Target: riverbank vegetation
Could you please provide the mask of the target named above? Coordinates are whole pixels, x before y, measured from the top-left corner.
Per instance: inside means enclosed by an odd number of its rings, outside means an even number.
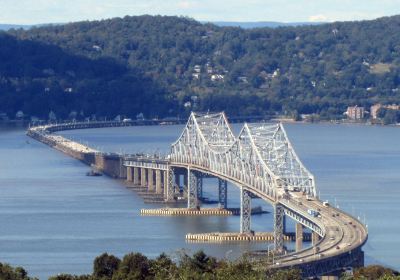
[[[118,115],[134,118],[141,112],[145,118],[185,116],[189,111],[226,111],[230,116],[245,115],[269,115],[280,114],[296,117],[302,114],[314,114],[322,119],[342,118],[347,106],[356,105],[366,107],[377,103],[388,104],[400,102],[400,16],[387,17],[369,21],[349,22],[338,22],[313,26],[245,29],[204,24],[185,17],[140,16],[40,27],[27,30],[13,30],[0,35],[0,116],[12,118],[20,111],[18,117],[34,116],[41,119],[82,119],[93,116],[112,118]]]
[[[84,275],[79,275],[61,274],[49,278],[49,280],[169,280],[182,279],[201,280],[205,279],[214,280],[302,280],[301,271],[296,269],[282,270],[266,270],[257,264],[252,263],[246,259],[240,259],[235,261],[219,260],[213,257],[206,255],[203,251],[199,251],[192,255],[181,253],[177,258],[172,258],[166,254],[162,254],[154,259],[150,259],[140,253],[131,253],[126,255],[121,259],[112,255],[105,253],[97,257],[94,261],[92,274]],[[349,280],[400,280],[398,273],[390,269],[378,265],[374,265],[355,270],[353,275],[345,274],[340,279]],[[0,279],[15,280],[36,280],[27,276],[27,272],[22,268],[12,268],[11,266],[0,264]]]

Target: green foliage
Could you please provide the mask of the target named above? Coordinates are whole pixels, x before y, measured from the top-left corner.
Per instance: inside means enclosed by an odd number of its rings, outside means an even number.
[[[94,262],[93,271],[93,276],[96,278],[111,279],[114,273],[117,271],[121,261],[120,259],[112,255],[107,255],[109,254],[105,253],[95,258]]]
[[[149,273],[150,265],[149,261],[147,257],[139,253],[130,253],[123,258],[116,273],[114,273],[112,279],[115,280],[145,280]]]
[[[265,272],[255,270],[249,262],[244,260],[241,260],[237,262],[221,262],[218,267],[216,271],[216,275],[215,279],[222,280],[228,279],[237,280],[245,279],[246,280],[267,279]]]
[[[354,274],[352,279],[359,280],[374,280],[379,279],[383,280],[396,279],[400,279],[397,272],[379,265],[369,265],[371,266],[363,267],[354,271]]]
[[[80,117],[93,115],[110,117],[120,114],[132,117],[142,111],[146,117],[186,115],[184,104],[196,96],[198,101],[189,108],[201,111],[212,111],[225,110],[231,115],[257,115],[281,112],[296,117],[300,114],[318,114],[323,118],[340,118],[348,105],[368,106],[379,102],[385,104],[400,103],[400,34],[398,30],[400,16],[386,17],[371,21],[349,22],[339,22],[315,26],[245,29],[201,24],[191,19],[180,17],[140,16],[35,28],[28,30],[15,30],[0,36],[0,110],[12,116],[19,110],[45,118],[52,109],[59,118],[68,118],[71,111],[76,111]],[[198,79],[192,75],[197,64],[201,68]],[[224,75],[224,79],[211,81],[212,74]],[[66,88],[73,88],[73,93],[65,93]],[[51,89],[45,94],[44,88]]]
[[[14,268],[6,264],[4,264],[0,263],[0,279],[3,280],[33,280],[37,278],[32,278],[28,277],[28,274],[23,268],[19,267]]]
[[[269,275],[268,275],[267,279],[274,280],[285,280],[289,279],[294,280],[300,280],[302,279],[301,275],[301,271],[297,269],[290,269],[288,270],[279,270],[274,272]]]
[[[125,255],[121,262],[117,257],[105,253],[97,257],[94,261],[94,269],[92,275],[78,275],[61,274],[49,278],[49,280],[105,280],[109,279],[116,280],[134,280],[138,279],[153,280],[179,280],[183,279],[192,280],[254,280],[302,280],[301,271],[297,269],[277,270],[267,270],[264,265],[261,266],[244,258],[235,261],[219,260],[207,255],[201,250],[191,255],[182,252],[177,263],[173,262],[170,257],[163,253],[155,259],[149,259],[145,256],[139,253],[132,253]],[[400,280],[399,273],[391,269],[383,267],[379,265],[371,265],[369,266],[355,269],[353,275],[343,275],[340,279],[353,280]],[[0,279],[15,280],[37,280],[27,276],[27,272],[21,267],[14,268],[0,263]]]
[[[155,280],[163,280],[174,279],[175,277],[178,273],[178,269],[176,265],[166,254],[162,253],[161,255],[154,260],[150,260],[150,265],[149,274],[153,276]]]
[[[301,280],[301,271],[292,269],[288,270],[267,271],[263,269],[256,268],[256,266],[248,260],[244,258],[237,261],[218,260],[205,254],[202,250],[191,255],[184,253],[180,255],[177,263],[173,262],[170,257],[163,253],[155,259],[149,259],[139,253],[130,253],[125,256],[111,277],[102,273],[104,265],[112,259],[111,263],[115,263],[116,258],[111,255],[104,254],[96,258],[92,276],[87,275],[79,276],[62,274],[49,279],[51,280],[107,280],[105,279],[120,280],[142,279],[151,280],[178,280],[182,279],[193,280],[288,280]]]

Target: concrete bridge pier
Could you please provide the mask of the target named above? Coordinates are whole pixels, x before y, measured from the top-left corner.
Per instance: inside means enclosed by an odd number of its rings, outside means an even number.
[[[311,236],[312,246],[314,246],[319,242],[320,238],[320,237],[317,233],[313,231]]]
[[[285,212],[284,214],[284,209],[282,205],[278,203],[274,205],[274,239],[275,251],[278,253],[283,253],[283,248],[284,220]]]
[[[219,178],[218,181],[218,185],[219,203],[219,207],[225,209],[227,208],[227,181]]]
[[[147,172],[146,168],[141,168],[141,186],[143,187],[147,187],[147,180],[146,176],[147,178],[146,174],[147,176],[146,172],[147,174],[146,170]]]
[[[156,180],[155,185],[155,192],[158,194],[162,194],[162,181],[161,170],[157,169],[155,171],[155,176]]]
[[[127,167],[127,180],[128,182],[132,182],[133,180],[132,167]]]
[[[296,246],[295,248],[296,252],[301,250],[302,249],[303,239],[303,225],[300,223],[296,223],[295,230],[295,234]]]
[[[240,189],[241,194],[240,215],[240,233],[250,233],[251,231],[251,197],[250,192],[245,189],[242,186]]]
[[[134,185],[139,185],[140,180],[139,173],[139,169],[138,167],[134,167],[133,170],[133,179]]]
[[[154,176],[154,169],[149,168],[147,171],[148,171],[148,191],[153,192],[155,191]]]

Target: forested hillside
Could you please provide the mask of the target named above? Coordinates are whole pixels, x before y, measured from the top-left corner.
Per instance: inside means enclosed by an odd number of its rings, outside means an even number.
[[[388,103],[400,103],[400,16],[382,18],[371,21],[330,23],[314,26],[244,29],[203,24],[187,18],[178,17],[140,16],[36,28],[29,30],[13,30],[0,36],[0,110],[12,114],[19,110],[45,119],[51,109],[61,118],[66,118],[72,111],[81,116],[113,116],[121,114],[133,117],[142,111],[146,117],[183,115],[190,110],[225,110],[231,115],[246,115],[280,113],[290,115],[315,113],[327,118],[340,117],[348,105],[368,106],[377,102]]]

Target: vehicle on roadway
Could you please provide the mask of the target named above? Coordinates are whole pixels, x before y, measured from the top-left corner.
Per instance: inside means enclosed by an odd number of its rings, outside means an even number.
[[[299,187],[291,186],[289,186],[288,189],[289,191],[294,192],[299,192],[300,191]]]
[[[314,217],[317,217],[319,214],[319,212],[313,209],[308,209],[307,212],[308,214]]]

